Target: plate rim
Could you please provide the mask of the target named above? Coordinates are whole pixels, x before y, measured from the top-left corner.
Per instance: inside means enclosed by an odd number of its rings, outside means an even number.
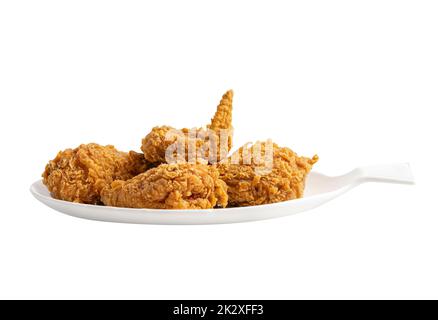
[[[140,213],[140,212],[147,213],[192,213],[217,214],[224,210],[228,212],[221,212],[224,214],[231,211],[233,212],[255,208],[264,208],[268,209],[272,207],[285,206],[291,203],[297,203],[295,204],[306,202],[322,196],[329,196],[337,194],[345,189],[350,189],[345,187],[332,191],[301,198],[288,200],[275,203],[257,205],[253,206],[223,208],[201,209],[163,209],[141,208],[136,208],[120,207],[88,204],[72,202],[58,199],[42,194],[36,190],[36,185],[41,185],[47,188],[43,183],[41,178],[31,184],[30,189],[31,194],[36,198],[40,197],[50,201],[64,205],[73,205],[86,208],[101,209],[116,211],[122,210],[128,212],[135,213],[133,212]]]

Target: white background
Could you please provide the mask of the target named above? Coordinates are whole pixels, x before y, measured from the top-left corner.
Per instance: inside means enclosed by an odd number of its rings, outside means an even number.
[[[0,6],[0,99],[1,123],[0,298],[231,298],[438,298],[437,124],[438,90],[438,5],[433,1],[267,1],[1,1]],[[77,219],[57,213],[33,199],[28,186],[40,177],[46,163],[60,150],[88,142],[112,144],[123,150],[139,150],[141,138],[155,125],[196,126],[208,123],[223,92],[232,87],[235,91],[234,116],[236,146],[252,140],[271,138],[303,155],[319,154],[321,160],[314,169],[329,174],[340,174],[362,165],[410,161],[418,184],[414,186],[367,184],[313,211],[276,220],[232,225],[206,226],[158,226],[111,224]]]

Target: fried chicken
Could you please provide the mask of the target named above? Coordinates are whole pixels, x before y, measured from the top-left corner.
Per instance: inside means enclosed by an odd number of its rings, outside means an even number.
[[[232,146],[233,131],[232,116],[233,90],[229,90],[224,94],[210,123],[206,127],[178,130],[169,126],[154,127],[148,135],[142,139],[141,153],[119,151],[110,145],[104,146],[92,143],[59,152],[57,156],[47,164],[43,175],[43,181],[54,198],[73,202],[89,204],[101,204],[118,207],[162,209],[208,209],[228,206],[232,207],[251,206],[279,202],[303,197],[306,176],[318,160],[316,155],[311,158],[301,157],[288,148],[280,147],[269,140],[265,142],[258,142],[250,146],[246,145],[227,158]]]
[[[245,206],[258,205],[279,202],[299,198],[303,196],[306,175],[310,172],[312,166],[319,160],[316,155],[312,158],[300,157],[290,149],[281,147],[268,141],[269,142],[258,142],[250,147],[246,146],[242,147],[223,163],[218,165],[218,169],[220,173],[220,177],[228,185],[229,206]]]
[[[228,151],[232,148],[232,130],[233,130],[232,123],[232,111],[233,95],[233,91],[229,90],[223,95],[221,100],[218,106],[217,105],[217,110],[214,116],[211,120],[210,125],[207,125],[207,129],[211,130],[215,132],[220,135],[221,132],[223,132],[227,135]],[[231,131],[229,135],[228,131]]]
[[[178,130],[169,126],[154,127],[150,133],[142,140],[142,150],[147,161],[151,163],[172,163],[203,159],[211,163],[215,163],[225,159],[232,146],[232,109],[233,91],[229,90],[223,96],[218,106],[215,114],[207,128],[182,129]],[[172,146],[176,146],[173,150],[168,148]],[[166,149],[168,153],[166,158]]]
[[[51,193],[54,198],[74,202],[90,204],[100,204],[100,193],[102,189],[116,179],[125,180],[129,179],[147,170],[150,166],[144,158],[143,154],[132,151],[127,153],[116,150],[112,145],[102,146],[94,143],[80,145],[75,149],[67,149],[58,153],[55,159],[51,160],[47,165],[43,174],[43,182]]]
[[[114,181],[111,186],[103,189],[102,194],[102,200],[105,205],[109,206],[139,208],[172,209],[207,209],[217,207],[226,207],[228,198],[227,193],[227,186],[223,181],[219,179],[219,173],[215,166],[200,164],[195,164],[185,163],[183,164],[163,164],[137,176],[127,181]]]

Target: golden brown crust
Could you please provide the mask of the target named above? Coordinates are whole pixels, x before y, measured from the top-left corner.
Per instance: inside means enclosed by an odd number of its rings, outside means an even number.
[[[171,140],[166,138],[166,136],[170,131],[175,129],[169,126],[164,126],[158,127],[158,126],[153,128],[149,134],[142,140],[142,144],[141,149],[143,152],[146,160],[152,163],[162,163],[166,162],[165,157],[165,151],[171,144],[175,142],[176,138]]]
[[[100,204],[100,193],[103,187],[109,184],[116,179],[127,180],[138,174],[147,170],[149,166],[142,154],[132,151],[128,153],[118,151],[112,146],[101,146],[97,144],[92,143],[84,145],[84,144],[75,149],[67,149],[58,153],[56,157],[47,164],[43,175],[43,182],[51,193],[54,198],[67,201],[91,204]]]
[[[210,125],[206,129],[200,128],[188,129],[186,128],[178,130],[169,126],[164,126],[154,127],[150,133],[143,139],[141,148],[147,161],[153,163],[173,163],[177,162],[166,158],[166,150],[178,140],[182,142],[181,145],[185,146],[185,159],[177,159],[189,161],[196,158],[197,149],[201,155],[201,158],[211,163],[215,163],[225,159],[232,146],[232,106],[233,92],[230,90],[224,94]],[[224,141],[220,141],[221,134],[226,136]],[[190,152],[189,146],[195,146],[193,152]]]
[[[207,209],[217,207],[225,207],[227,204],[227,187],[225,183],[219,179],[219,173],[215,166],[211,166],[200,164],[186,164],[163,164],[131,179],[127,181],[114,181],[111,186],[103,189],[102,194],[102,200],[105,205],[111,206],[137,208],[174,209]]]
[[[211,120],[211,124],[207,126],[207,128],[214,131],[218,134],[220,134],[221,130],[226,130],[233,131],[232,122],[232,108],[233,98],[234,94],[232,90],[229,90],[223,95],[221,100],[218,106],[217,105],[217,110],[214,116]],[[228,152],[232,147],[232,134],[228,134]]]
[[[224,163],[218,165],[218,169],[220,173],[220,178],[225,181],[228,186],[229,206],[248,206],[279,202],[299,198],[303,196],[306,175],[310,172],[313,165],[318,159],[317,155],[311,159],[304,157],[300,157],[290,149],[286,148],[282,148],[275,144],[272,144],[272,162],[269,161],[269,157],[265,158],[265,154],[269,154],[269,145],[265,142],[259,142],[248,148],[244,146],[241,148]],[[248,152],[253,155],[257,154],[257,150],[260,150],[260,158],[255,157],[247,158]]]

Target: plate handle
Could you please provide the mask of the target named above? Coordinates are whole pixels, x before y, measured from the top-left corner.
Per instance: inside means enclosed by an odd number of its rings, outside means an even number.
[[[399,164],[378,165],[362,167],[357,169],[361,182],[384,182],[388,183],[411,184],[415,184],[413,174],[411,169],[409,163],[403,163]]]

